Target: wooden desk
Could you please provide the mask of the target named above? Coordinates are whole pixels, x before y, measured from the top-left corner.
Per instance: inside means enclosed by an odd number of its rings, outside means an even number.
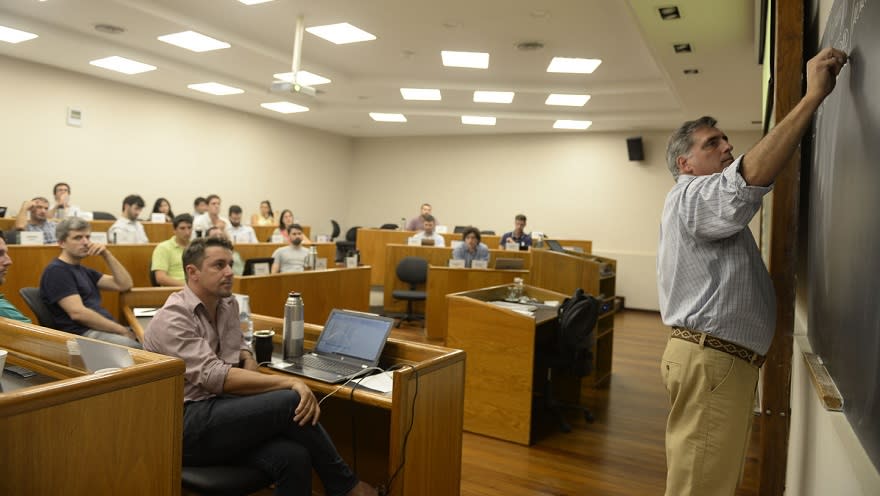
[[[322,271],[311,271],[255,276],[236,277],[233,284],[233,292],[250,295],[251,312],[282,318],[285,301],[290,291],[297,291],[301,293],[305,304],[305,321],[311,323],[324,324],[332,308],[344,308],[361,311],[369,311],[369,280],[371,267],[366,266],[355,268],[333,268]]]
[[[406,244],[408,238],[416,233],[413,231],[400,231],[365,228],[360,228],[357,232],[357,240],[356,247],[360,254],[360,262],[366,265],[370,265],[373,269],[371,276],[371,285],[381,285],[385,283],[386,267],[386,245],[391,244]]]
[[[507,285],[447,295],[448,317],[447,343],[449,347],[464,350],[468,355],[465,379],[464,430],[526,445],[531,444],[534,392],[542,387],[544,370],[535,370],[535,353],[539,340],[552,339],[556,328],[556,310],[552,309],[538,311],[535,318],[493,305],[487,301],[502,300],[507,294],[509,285]],[[560,391],[557,396],[576,401],[579,395],[579,381],[573,378],[567,381],[559,381]],[[526,285],[525,295],[539,299],[562,301],[566,295]]]
[[[152,222],[142,222],[145,232],[150,242],[157,243],[170,239],[174,234],[173,224],[169,222],[156,223]]]
[[[62,494],[66,495],[127,494],[177,495],[181,493],[183,364],[180,360],[139,350],[129,350],[136,365],[106,375],[96,376],[71,366],[66,344],[70,334],[0,318],[0,347],[9,351],[8,362],[26,367],[58,380],[0,394],[0,452],[4,453],[4,460],[0,467],[0,493],[11,495]]]
[[[393,373],[393,392],[385,394],[344,387],[322,404],[321,422],[330,434],[341,456],[352,466],[356,455],[359,478],[373,484],[388,485],[389,477],[398,470],[405,454],[406,462],[390,489],[390,494],[396,496],[443,496],[459,494],[460,489],[465,360],[465,352],[430,345],[389,338],[379,364],[385,368],[400,364],[412,365]],[[280,349],[283,321],[279,318],[254,314],[255,328],[275,330],[276,349]],[[318,397],[334,392],[337,386],[303,378]],[[312,348],[323,327],[305,324],[305,347]],[[150,304],[149,293],[142,294],[139,303],[154,306],[164,296],[150,289],[154,298]],[[282,374],[265,368],[260,368],[265,373]],[[354,417],[356,432],[351,430]]]
[[[447,336],[447,304],[445,295],[475,289],[512,283],[514,278],[519,277],[528,283],[529,271],[522,270],[469,269],[429,266],[425,320],[426,337],[444,343]]]
[[[401,313],[406,311],[406,301],[395,301],[391,293],[396,289],[408,289],[407,285],[398,279],[396,275],[396,267],[405,256],[415,256],[423,258],[428,261],[429,265],[438,266],[447,266],[452,253],[452,247],[437,247],[398,245],[393,244],[385,246],[385,266],[389,268],[385,273],[385,278],[383,282],[384,292],[384,311],[389,312],[396,312]],[[495,258],[522,258],[524,262],[524,269],[529,270],[531,263],[531,252],[525,251],[510,251],[490,249],[489,267],[494,266]],[[425,303],[416,303],[414,309],[420,313],[424,312]]]

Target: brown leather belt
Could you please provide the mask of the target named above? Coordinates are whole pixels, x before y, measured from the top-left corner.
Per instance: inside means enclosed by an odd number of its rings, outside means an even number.
[[[712,335],[697,330],[680,327],[672,327],[671,337],[702,345],[732,355],[756,366],[761,367],[765,360],[765,357],[739,345],[723,340]]]

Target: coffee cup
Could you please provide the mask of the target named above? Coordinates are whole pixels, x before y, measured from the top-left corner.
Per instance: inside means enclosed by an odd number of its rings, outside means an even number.
[[[256,361],[260,364],[267,363],[272,361],[272,355],[274,346],[273,339],[275,332],[271,330],[258,330],[254,332],[254,346]]]

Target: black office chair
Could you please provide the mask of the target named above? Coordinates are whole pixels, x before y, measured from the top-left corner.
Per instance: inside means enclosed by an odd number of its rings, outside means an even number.
[[[413,310],[414,301],[426,301],[426,291],[417,289],[419,284],[423,284],[427,281],[428,263],[426,260],[419,257],[413,257],[409,256],[402,259],[398,264],[396,268],[396,274],[399,279],[409,285],[409,289],[404,290],[398,289],[392,291],[392,296],[394,299],[407,301],[407,311],[405,316],[401,317],[397,324],[397,328],[405,321],[409,321],[424,320],[424,315],[415,313]]]
[[[333,242],[340,235],[341,231],[340,225],[339,225],[337,221],[331,219],[332,229],[332,231],[330,237],[330,241]]]
[[[346,233],[345,240],[340,240],[336,241],[336,262],[343,262],[346,256],[356,250],[356,245],[357,231],[361,226],[356,226],[349,229]]]
[[[469,226],[456,225],[455,227],[454,225],[453,233],[458,234],[460,234],[464,232]]]
[[[386,223],[381,225],[380,229],[387,230],[396,230],[399,228],[398,224],[388,223]]]
[[[494,230],[482,230],[480,231],[481,235],[494,235],[496,234]]]
[[[152,286],[155,287],[159,287],[160,285],[156,277],[156,271],[154,270],[150,270],[149,273],[149,278]]]
[[[41,298],[39,288],[35,287],[24,287],[19,289],[19,293],[25,302],[37,318],[39,325],[50,328],[56,328],[56,323],[50,311]]]
[[[116,218],[113,214],[106,212],[99,211],[95,211],[91,214],[93,215],[93,220],[116,220]]]
[[[562,410],[569,409],[581,412],[588,423],[593,422],[594,418],[591,412],[583,405],[562,402],[553,397],[553,376],[560,373],[582,377],[588,376],[592,369],[592,349],[595,337],[593,332],[596,325],[601,307],[601,301],[585,293],[579,287],[571,298],[567,298],[559,308],[555,340],[536,353],[536,360],[538,368],[547,370],[544,385],[544,406],[554,417],[560,429],[564,432],[571,432],[571,426],[564,418]]]
[[[266,269],[265,272],[260,272],[267,274],[271,272],[271,268],[274,261],[273,257],[261,257],[259,258],[251,258],[246,260],[244,266],[243,272],[242,276],[254,275],[256,267],[263,264]]]
[[[184,466],[181,473],[182,487],[187,491],[194,492],[202,496],[240,496],[247,495],[267,487],[274,482],[268,474],[256,468],[243,466]]]

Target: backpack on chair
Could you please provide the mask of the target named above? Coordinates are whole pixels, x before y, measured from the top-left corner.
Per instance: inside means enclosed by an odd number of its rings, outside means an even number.
[[[600,313],[601,303],[598,299],[578,288],[572,297],[565,299],[558,309],[558,319],[559,329],[557,345],[557,352],[561,355],[570,355],[571,371],[580,376],[586,376],[592,370],[592,334]]]

